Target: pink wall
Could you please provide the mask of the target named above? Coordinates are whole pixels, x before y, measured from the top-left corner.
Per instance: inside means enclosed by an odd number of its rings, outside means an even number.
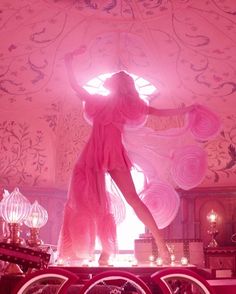
[[[160,93],[159,98],[152,104],[157,107],[177,107],[183,104],[200,103],[209,107],[221,117],[223,125],[222,132],[212,141],[203,143],[209,158],[207,175],[200,187],[206,191],[214,187],[225,193],[216,199],[214,192],[208,193],[190,191],[182,201],[179,213],[172,225],[166,229],[166,237],[187,238],[207,238],[205,216],[208,209],[215,207],[222,215],[221,231],[220,240],[229,240],[230,236],[229,227],[235,229],[235,208],[234,193],[228,194],[227,186],[235,187],[236,179],[236,151],[236,125],[235,102],[236,97],[235,54],[236,29],[235,20],[235,0],[215,0],[129,1],[119,0],[115,1],[29,0],[0,0],[0,189],[6,188],[10,191],[17,185],[32,203],[35,198],[49,211],[49,221],[41,231],[44,241],[56,244],[62,217],[62,209],[66,196],[68,181],[73,165],[89,134],[90,126],[84,121],[81,104],[69,85],[64,64],[64,55],[82,45],[86,45],[87,49],[84,55],[75,59],[74,66],[79,82],[84,83],[101,73],[112,72],[122,69],[143,77],[155,85]],[[154,119],[150,118],[146,124],[155,129],[163,129],[174,126],[180,122],[175,119]],[[231,144],[233,149],[229,150]]]
[[[69,85],[65,70],[63,58],[66,53],[84,45],[88,46],[86,53],[75,61],[75,68],[79,80],[83,83],[98,74],[124,69],[144,77],[155,85],[160,90],[160,97],[153,105],[161,107],[176,107],[182,104],[201,103],[208,106],[219,114],[223,123],[222,133],[213,141],[204,145],[209,155],[209,170],[202,186],[235,186],[235,154],[229,154],[228,145],[236,146],[235,129],[235,44],[236,28],[234,19],[235,7],[234,0],[220,1],[178,1],[158,1],[155,5],[148,1],[134,1],[128,2],[120,0],[115,3],[107,1],[18,1],[0,1],[0,141],[0,187],[11,186],[66,189],[72,166],[86,139],[90,128],[83,119],[81,105]],[[160,128],[173,125],[171,120],[158,121],[149,120],[149,126]],[[232,164],[227,164],[233,159]]]

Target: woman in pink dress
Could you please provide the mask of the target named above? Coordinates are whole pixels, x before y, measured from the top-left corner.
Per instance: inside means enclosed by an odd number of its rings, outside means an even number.
[[[116,224],[111,209],[111,201],[105,183],[105,174],[108,173],[117,186],[127,202],[133,209],[137,216],[150,231],[154,238],[158,247],[159,256],[163,258],[164,262],[169,263],[170,259],[169,253],[161,232],[158,227],[150,211],[137,194],[130,171],[133,164],[129,158],[126,150],[122,142],[122,134],[125,125],[138,125],[144,121],[146,115],[165,116],[184,114],[192,110],[193,106],[177,109],[172,109],[160,110],[149,106],[140,98],[133,80],[124,70],[114,74],[104,82],[104,87],[110,91],[109,96],[95,95],[91,95],[77,83],[72,68],[72,61],[75,54],[84,53],[82,48],[73,53],[67,54],[65,60],[71,85],[76,92],[78,96],[84,103],[85,114],[92,122],[93,127],[88,141],[83,151],[75,164],[71,178],[67,201],[65,206],[63,224],[61,229],[58,247],[60,257],[64,259],[68,258],[71,260],[88,259],[94,253],[95,241],[98,236],[102,247],[102,252],[99,259],[99,264],[104,265],[108,263],[109,256],[116,251]]]

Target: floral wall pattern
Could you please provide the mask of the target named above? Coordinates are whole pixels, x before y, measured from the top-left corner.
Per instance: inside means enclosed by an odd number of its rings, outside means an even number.
[[[2,156],[1,161],[1,179],[7,184],[13,180],[18,184],[27,184],[30,180],[33,184],[37,184],[38,177],[37,174],[41,172],[44,167],[45,169],[45,160],[46,156],[42,147],[43,135],[41,131],[36,131],[34,142],[33,140],[33,136],[30,135],[30,127],[29,125],[17,123],[13,121],[3,121],[1,127],[1,152]],[[35,177],[27,171],[26,165],[27,161],[31,161],[34,167]]]
[[[209,170],[202,186],[235,186],[236,160],[236,118],[234,113],[236,93],[236,62],[235,58],[236,30],[236,9],[234,0],[132,0],[128,1],[120,0],[31,0],[13,1],[5,0],[0,2],[0,181],[0,187],[8,186],[51,187],[66,189],[73,163],[89,135],[90,127],[83,118],[82,105],[69,85],[64,65],[64,54],[85,45],[87,49],[84,55],[75,58],[74,67],[79,82],[84,83],[99,74],[116,71],[122,69],[143,77],[152,83],[158,88],[160,95],[152,104],[158,107],[177,107],[183,104],[202,103],[217,112],[222,119],[223,127],[219,136],[210,142],[203,142],[209,156]],[[151,120],[147,123],[154,128],[166,128],[174,125],[173,119],[165,120]]]

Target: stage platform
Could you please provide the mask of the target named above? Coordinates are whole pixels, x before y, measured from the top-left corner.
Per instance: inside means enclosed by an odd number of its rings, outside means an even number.
[[[175,293],[182,294],[236,294],[236,278],[218,279],[213,278],[211,271],[191,265],[185,266],[169,266],[144,265],[140,266],[123,266],[118,267],[112,266],[92,266],[52,266],[43,270],[37,270],[22,276],[2,276],[0,283],[0,288],[5,290],[0,294],[26,294],[35,293],[48,294],[52,293],[63,294],[92,294],[96,293],[111,294],[171,294]],[[9,286],[14,284],[14,288]]]

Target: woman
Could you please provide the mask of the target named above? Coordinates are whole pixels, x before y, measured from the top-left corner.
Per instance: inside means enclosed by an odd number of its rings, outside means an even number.
[[[150,231],[154,238],[158,247],[159,256],[167,263],[171,262],[168,250],[161,233],[150,211],[137,194],[131,175],[130,171],[132,164],[122,143],[122,135],[123,129],[127,124],[132,126],[140,124],[148,114],[158,116],[167,116],[171,115],[184,114],[192,110],[193,106],[187,107],[180,109],[173,109],[159,110],[149,106],[140,98],[138,93],[135,88],[134,81],[128,74],[123,71],[116,73],[106,80],[103,86],[110,91],[109,96],[91,95],[79,85],[75,79],[72,69],[72,61],[74,55],[83,53],[84,49],[81,49],[66,55],[65,61],[71,85],[79,97],[84,102],[86,116],[92,121],[93,127],[90,137],[83,151],[75,165],[72,175],[68,195],[68,199],[65,207],[63,224],[60,235],[58,248],[60,257],[75,260],[86,258],[93,254],[96,236],[101,240],[102,252],[99,259],[99,265],[107,265],[109,257],[116,250],[116,226],[114,218],[111,212],[111,202],[105,186],[105,174],[109,173],[112,179],[118,187],[129,205],[133,208],[137,216]]]

